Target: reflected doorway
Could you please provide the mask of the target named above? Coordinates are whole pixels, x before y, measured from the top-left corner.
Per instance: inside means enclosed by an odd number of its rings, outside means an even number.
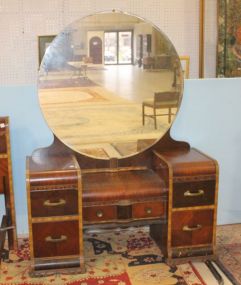
[[[93,63],[96,64],[102,64],[102,41],[100,37],[95,36],[90,39],[89,46],[89,54],[92,59]]]
[[[105,32],[104,39],[104,63],[107,64],[132,64],[133,62],[133,32],[131,31],[114,31],[112,32]]]

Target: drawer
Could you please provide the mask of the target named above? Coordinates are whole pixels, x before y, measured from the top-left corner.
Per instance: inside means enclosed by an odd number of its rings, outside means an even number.
[[[34,223],[32,224],[33,242],[33,249],[35,258],[40,257],[55,257],[60,256],[79,255],[79,221],[66,221],[64,222],[54,222]]]
[[[6,133],[5,128],[0,126],[0,154],[4,154],[7,153],[7,148]]]
[[[177,211],[172,213],[172,226],[171,228],[172,246],[188,246],[208,244],[212,244],[213,234],[213,223],[214,215],[213,210],[201,210],[191,211],[185,210],[187,211]]]
[[[8,159],[6,158],[0,158],[0,194],[1,194],[5,193],[6,189],[4,188],[8,187]]]
[[[40,190],[34,191],[30,193],[32,217],[40,217],[57,216],[70,215],[74,215],[78,214],[78,191],[73,189],[69,189],[65,190],[54,190],[44,191]]]
[[[210,205],[214,204],[215,196],[215,180],[211,180],[209,181],[198,181],[192,182],[178,183],[174,183],[173,196],[173,207],[186,207],[195,206]]]
[[[133,204],[132,209],[132,218],[152,218],[161,217],[165,215],[165,204],[163,201],[159,201],[157,202],[151,202],[139,203]]]
[[[117,217],[117,210],[116,206],[112,205],[107,205],[109,206],[97,206],[83,207],[83,217],[84,221],[89,222],[108,221],[115,220]]]

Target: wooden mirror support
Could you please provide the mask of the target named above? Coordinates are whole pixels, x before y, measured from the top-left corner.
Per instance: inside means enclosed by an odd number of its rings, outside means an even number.
[[[183,82],[183,78],[178,55],[166,37],[158,35],[159,31],[136,17],[113,13],[118,17],[108,14],[104,22],[99,20],[106,15],[102,14],[84,19],[84,23],[76,22],[73,28],[68,27],[48,50],[41,65],[39,93],[42,110],[55,136],[54,143],[49,147],[36,150],[27,160],[27,190],[29,217],[30,250],[32,263],[32,274],[36,276],[58,271],[85,272],[83,233],[84,229],[104,227],[149,226],[151,236],[160,247],[168,263],[182,262],[187,258],[206,258],[215,254],[215,238],[217,203],[218,166],[216,161],[197,150],[190,147],[188,143],[173,140],[170,135],[170,127],[181,101]],[[69,66],[76,67],[78,62],[69,61],[63,51],[72,47],[72,36],[68,33],[81,31],[80,35],[86,40],[88,34],[99,33],[101,23],[109,23],[117,29],[120,18],[126,27],[131,25],[136,42],[148,43],[148,38],[155,40],[155,54],[150,47],[146,56],[142,58],[138,47],[134,57],[139,59],[134,61],[132,54],[128,70],[135,74],[139,81],[135,82],[127,76],[128,81],[115,77],[110,81],[111,70],[115,69],[119,76],[126,67],[122,65],[110,68],[106,63],[103,67],[93,55],[91,66],[87,60],[89,57],[87,44],[79,44],[85,56],[79,61],[81,77],[73,78],[76,74],[69,73]],[[113,129],[118,132],[120,141],[113,141],[112,129],[108,127],[127,118],[125,127],[133,124],[128,112],[118,120],[106,120],[106,126],[103,122],[103,109],[112,114],[118,102],[120,111],[122,106],[132,106],[128,110],[138,109],[138,114],[135,118],[138,125],[139,133],[131,143],[129,134],[124,141],[127,130],[120,132],[120,128]],[[103,136],[95,145],[102,143],[111,145],[113,150],[120,143],[124,147],[136,146],[121,156],[112,155],[104,159],[97,150],[96,156],[75,146],[76,142],[83,143],[84,138],[91,143],[98,130],[97,136]],[[121,86],[127,87],[127,81],[133,90],[129,94],[134,98],[144,92],[143,97],[137,98],[134,105],[117,96]],[[116,83],[116,87],[105,101],[101,96],[91,99],[84,92],[102,89],[102,93],[109,94],[109,87]],[[93,133],[88,132],[87,125],[93,118],[97,118]],[[88,121],[85,116],[92,101],[96,104]],[[160,119],[156,118],[156,109],[167,109]],[[66,89],[70,83],[83,85],[81,90],[74,85],[71,90]],[[166,126],[160,134],[154,133],[162,126]],[[168,56],[161,53],[164,47],[169,52]],[[148,27],[148,35],[142,31],[143,27]],[[149,136],[145,136],[144,128],[148,128]],[[153,113],[146,113],[146,108],[151,109]],[[165,82],[167,90],[161,90]],[[105,53],[106,59],[110,60],[109,54]],[[143,78],[147,83],[143,89]],[[145,123],[150,119],[149,126]],[[54,79],[57,73],[58,80]],[[107,82],[112,85],[103,85]]]

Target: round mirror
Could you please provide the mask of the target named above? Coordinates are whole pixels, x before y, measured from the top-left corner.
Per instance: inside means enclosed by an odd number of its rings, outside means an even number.
[[[46,50],[39,70],[39,97],[41,108],[50,128],[60,140],[75,151],[92,157],[104,159],[125,157],[136,154],[151,146],[167,132],[178,110],[182,96],[183,84],[183,76],[179,58],[173,45],[170,41],[161,31],[151,24],[137,17],[119,12],[106,12],[89,16],[73,23],[66,28],[56,37],[50,45],[46,44]]]

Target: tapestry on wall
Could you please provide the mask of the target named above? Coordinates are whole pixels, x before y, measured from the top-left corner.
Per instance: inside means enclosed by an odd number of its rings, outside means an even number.
[[[219,29],[218,38],[218,47],[217,70],[217,77],[241,77],[241,0],[218,0],[218,31]]]

